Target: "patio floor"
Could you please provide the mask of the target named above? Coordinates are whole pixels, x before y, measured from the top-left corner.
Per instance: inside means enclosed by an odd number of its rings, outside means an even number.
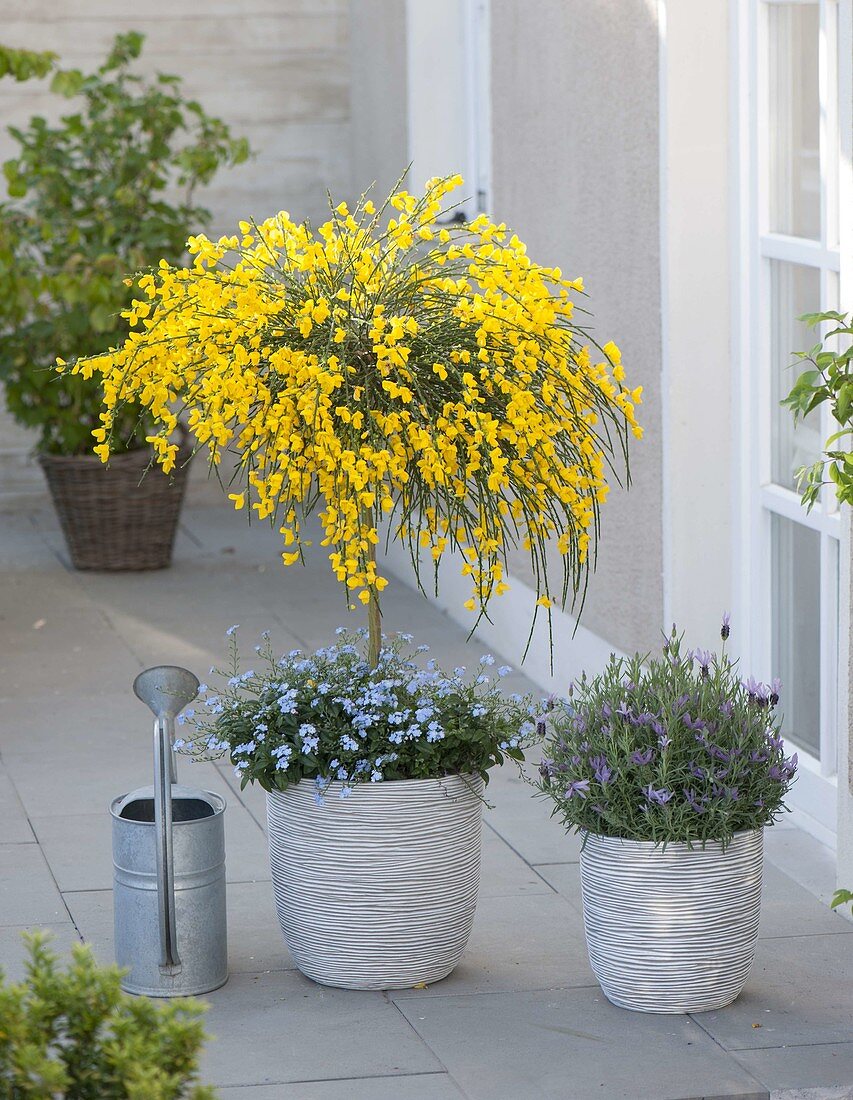
[[[756,963],[744,994],[726,1010],[689,1017],[637,1015],[610,1006],[597,987],[585,953],[578,883],[578,850],[510,768],[495,776],[488,792],[496,807],[485,814],[482,890],[475,930],[463,961],[451,977],[431,988],[390,993],[338,991],[317,986],[294,970],[276,924],[267,864],[263,791],[239,792],[228,766],[180,764],[182,780],[226,795],[230,980],[211,995],[203,1079],[220,1086],[224,1100],[581,1100],[692,1100],[696,1098],[853,1097],[853,925],[825,907],[834,885],[834,857],[816,841],[790,826],[770,830],[763,916]],[[148,664],[181,663],[203,677],[223,652],[225,627],[238,622],[247,650],[264,628],[281,649],[324,645],[346,612],[320,556],[306,570],[280,568],[277,539],[263,526],[247,531],[242,517],[202,496],[185,511],[173,569],[154,574],[90,575],[71,572],[53,513],[44,506],[0,517],[0,965],[19,976],[23,928],[50,928],[62,950],[83,937],[104,961],[113,961],[109,803],[114,796],[151,781],[149,714],[130,692],[134,676]],[[399,583],[386,590],[386,627],[413,630],[446,665],[473,663],[483,648],[421,598]]]

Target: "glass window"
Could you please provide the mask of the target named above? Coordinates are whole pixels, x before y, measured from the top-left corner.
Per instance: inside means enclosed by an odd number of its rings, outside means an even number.
[[[772,579],[772,671],[782,682],[780,710],[783,714],[783,734],[816,755],[820,756],[820,654],[821,650],[820,581],[821,542],[819,533],[778,515],[773,515],[771,535]]]
[[[768,4],[769,64],[769,134],[769,231],[819,240],[821,233],[819,53],[820,11],[818,3]]]
[[[820,310],[820,269],[782,261],[770,260],[770,356],[771,378],[770,393],[772,422],[771,431],[771,478],[774,483],[796,490],[796,470],[815,462],[821,454],[823,441],[820,414],[817,410],[795,424],[789,408],[780,406],[780,401],[788,394],[802,366],[793,356],[794,352],[808,350],[817,340],[816,333],[798,320],[801,315]]]

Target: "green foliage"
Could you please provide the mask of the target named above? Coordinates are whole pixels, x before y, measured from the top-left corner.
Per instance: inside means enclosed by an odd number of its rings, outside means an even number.
[[[853,504],[853,453],[841,447],[838,442],[853,432],[851,422],[853,410],[853,316],[832,311],[802,316],[800,320],[814,328],[824,323],[832,326],[824,338],[808,351],[795,353],[795,358],[801,362],[807,362],[812,365],[800,374],[792,390],[782,403],[793,411],[795,419],[806,415],[825,403],[829,403],[832,415],[840,428],[826,440],[823,457],[810,467],[803,467],[796,473],[804,505],[810,510],[818,500],[823,484],[834,484],[838,502]],[[834,340],[838,350],[831,345]]]
[[[845,889],[840,889],[835,892],[830,908],[834,909],[846,904],[853,904],[853,891]]]
[[[57,957],[48,947],[45,933],[26,935],[30,952],[27,981],[17,984],[0,983],[0,1095],[7,1100],[213,1100],[214,1089],[197,1084],[198,1057],[205,1037],[201,1021],[204,1005],[188,1000],[159,1003],[126,995],[120,989],[121,971],[115,967],[99,968],[89,948],[77,944],[67,968],[59,969]]]
[[[228,752],[243,785],[256,781],[266,790],[282,789],[305,778],[315,781],[319,798],[333,780],[343,782],[341,797],[346,797],[353,782],[432,778],[452,774],[478,773],[487,781],[489,768],[508,758],[519,762],[535,730],[533,719],[539,710],[531,697],[503,696],[497,682],[511,670],[501,667],[495,680],[488,671],[495,659],[485,654],[470,681],[463,667],[446,676],[431,660],[421,669],[409,648],[410,634],[384,641],[376,668],[370,665],[362,648],[366,630],[350,634],[340,628],[338,643],[306,656],[296,650],[277,660],[267,639],[256,649],[264,668],[240,673],[235,628],[231,628],[230,667],[215,671],[226,681],[221,691],[202,687],[203,712],[187,712],[195,727],[188,739],[175,744],[179,750],[205,759]]]
[[[784,808],[783,799],[795,774],[797,757],[786,758],[775,713],[780,685],[740,680],[737,665],[726,656],[724,644],[720,656],[699,649],[681,654],[681,641],[674,629],[661,658],[612,658],[604,671],[593,679],[582,678],[572,686],[572,696],[555,710],[540,772],[540,789],[550,797],[568,829],[655,843],[719,841],[726,845],[735,833],[769,825]],[[730,629],[725,618],[722,632],[724,643]]]
[[[90,431],[100,426],[101,394],[96,381],[68,376],[58,379],[53,370],[55,359],[99,352],[125,341],[128,326],[118,315],[132,300],[124,275],[156,264],[161,257],[179,262],[188,236],[210,222],[210,212],[193,200],[196,187],[209,183],[220,166],[239,164],[250,155],[246,139],[233,139],[227,126],[182,93],[180,77],[161,74],[149,80],[131,71],[144,43],[141,33],[118,34],[105,61],[93,74],[55,68],[54,56],[0,47],[0,74],[23,80],[53,73],[51,91],[81,102],[55,126],[37,115],[23,128],[9,127],[19,151],[2,166],[10,201],[0,204],[0,378],[5,384],[10,411],[21,423],[41,430],[40,449],[56,453],[88,453],[93,444]],[[114,431],[119,448],[142,444],[150,429],[135,406],[125,409]]]

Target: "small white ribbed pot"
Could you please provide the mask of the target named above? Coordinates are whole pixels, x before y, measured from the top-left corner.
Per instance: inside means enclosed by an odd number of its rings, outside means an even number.
[[[321,807],[315,803],[313,782],[302,781],[281,792],[270,792],[267,799],[271,872],[278,915],[287,947],[302,973],[321,984],[350,989],[390,989],[435,982],[449,975],[461,958],[473,924],[480,878],[482,778],[469,775],[423,780],[388,781],[355,784],[348,799],[339,798],[340,784],[331,784]]]
[[[719,842],[690,848],[684,843],[668,843],[664,849],[655,844],[587,834],[580,859],[584,922],[590,963],[605,995],[615,1005],[632,1010],[661,1013],[691,1013],[721,1008],[736,1000],[751,970],[759,925],[763,847],[763,830],[737,833],[724,852]]]

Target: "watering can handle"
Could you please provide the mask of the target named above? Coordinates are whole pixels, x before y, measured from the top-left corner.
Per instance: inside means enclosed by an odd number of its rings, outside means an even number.
[[[174,879],[174,862],[172,808],[172,786],[174,764],[173,753],[173,722],[170,718],[160,716],[154,720],[154,803],[158,888],[158,902],[161,955],[160,966],[173,974],[181,968],[177,942]]]

